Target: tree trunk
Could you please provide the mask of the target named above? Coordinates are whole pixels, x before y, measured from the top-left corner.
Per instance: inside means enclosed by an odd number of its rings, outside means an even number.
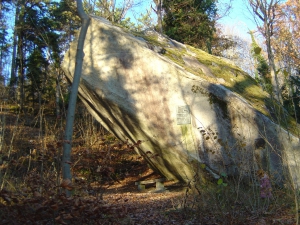
[[[9,85],[9,94],[10,98],[15,99],[15,87],[17,79],[16,72],[16,63],[17,45],[17,26],[19,15],[20,10],[18,5],[16,5],[15,23],[13,38],[13,47],[12,58],[11,69],[11,73]]]
[[[61,77],[60,72],[59,70],[58,73],[56,80],[56,90],[55,94],[56,110],[56,117],[59,118],[61,117],[60,102],[60,75]]]
[[[161,34],[163,33],[162,22],[162,8],[163,0],[154,0],[154,1],[156,5],[156,10],[154,10],[157,15],[157,22],[158,30]]]
[[[259,0],[248,0],[248,2],[253,12],[254,18],[258,27],[260,26],[258,21],[261,21],[263,26],[261,32],[265,38],[268,56],[268,59],[269,65],[271,69],[271,79],[273,90],[273,94],[278,101],[282,104],[283,103],[282,96],[280,91],[280,87],[277,74],[276,65],[274,60],[274,56],[271,43],[271,38],[273,34],[274,28],[273,30],[273,25],[275,21],[277,15],[276,14],[277,7],[279,6],[280,0],[270,0],[269,2],[266,0],[263,1]]]
[[[90,19],[83,9],[81,0],[77,0],[77,9],[80,17],[82,21],[82,25],[79,36],[78,41],[76,57],[75,70],[73,78],[70,97],[68,107],[66,127],[64,140],[63,151],[62,165],[63,179],[64,186],[62,186],[66,188],[66,192],[67,196],[70,196],[70,191],[72,188],[71,182],[72,176],[70,168],[71,158],[71,147],[72,141],[73,127],[78,90],[81,74],[82,69],[82,65],[84,54],[83,50],[84,42],[87,31],[89,25]]]
[[[25,50],[23,44],[23,38],[22,34],[19,34],[18,37],[18,82],[19,92],[18,90],[20,110],[23,111],[24,105],[25,96],[24,89],[24,79],[25,81],[24,74],[24,52]]]
[[[267,26],[265,24],[265,29],[266,29],[265,33],[266,33],[265,39],[266,37],[266,42],[267,48],[269,65],[271,69],[271,79],[273,90],[274,95],[277,100],[282,104],[283,104],[282,96],[280,91],[279,89],[280,85],[279,82],[275,63],[274,58],[274,56],[271,44],[271,32]]]
[[[109,3],[111,3],[111,20],[114,24],[115,20],[115,6],[116,2],[117,1],[113,0]]]

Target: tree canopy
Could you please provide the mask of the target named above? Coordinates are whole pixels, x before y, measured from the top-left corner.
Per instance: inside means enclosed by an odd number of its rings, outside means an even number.
[[[211,52],[211,44],[215,30],[215,18],[217,10],[215,0],[177,0],[173,1],[169,0],[165,0],[163,3],[163,8],[165,12],[163,19],[163,29],[166,35],[180,42],[191,45],[198,48],[205,49],[209,52]]]

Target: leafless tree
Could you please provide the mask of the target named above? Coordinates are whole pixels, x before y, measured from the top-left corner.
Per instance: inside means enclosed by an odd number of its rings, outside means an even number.
[[[140,2],[137,2],[137,3],[133,0],[126,0],[118,1],[118,5],[116,1],[117,0],[84,0],[84,5],[88,12],[90,14],[103,17],[115,23],[119,23],[122,19],[124,19],[128,11],[132,8],[140,4]]]
[[[151,4],[151,6],[155,13],[156,13],[157,17],[157,23],[158,29],[160,33],[163,33],[162,22],[162,17],[163,17],[162,13],[163,9],[162,10],[163,0],[153,0],[156,6],[155,10],[152,6]]]
[[[255,21],[259,29],[265,40],[268,55],[268,59],[269,65],[271,69],[271,75],[273,90],[274,95],[276,99],[282,103],[282,98],[280,90],[280,86],[278,76],[278,72],[276,68],[272,46],[271,39],[274,33],[274,24],[277,18],[277,14],[276,13],[279,6],[281,0],[248,0],[249,5],[250,9],[253,14],[254,21]]]
[[[218,11],[216,19],[217,21],[229,15],[230,11],[232,8],[233,0],[228,0],[230,1],[222,2],[217,2],[217,5]]]

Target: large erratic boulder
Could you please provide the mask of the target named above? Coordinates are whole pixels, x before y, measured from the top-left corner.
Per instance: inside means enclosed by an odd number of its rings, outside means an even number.
[[[84,57],[79,96],[92,115],[104,126],[121,140],[129,140],[133,143],[141,142],[137,151],[146,158],[149,164],[167,178],[186,181],[192,178],[199,169],[205,168],[213,177],[218,178],[218,174],[237,175],[247,176],[257,169],[262,168],[269,171],[276,182],[281,182],[285,174],[291,175],[296,186],[299,184],[299,139],[272,121],[270,110],[263,103],[267,101],[268,95],[259,88],[251,77],[232,64],[220,58],[211,56],[204,52],[186,45],[177,42],[150,30],[135,35],[111,24],[102,18],[92,17],[84,44]],[[77,39],[74,40],[64,58],[63,67],[67,76],[71,81],[74,73]],[[252,95],[254,102],[249,102]],[[243,96],[248,90],[248,96]]]

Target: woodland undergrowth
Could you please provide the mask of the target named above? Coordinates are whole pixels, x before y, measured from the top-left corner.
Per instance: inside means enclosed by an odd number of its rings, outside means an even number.
[[[0,224],[295,224],[294,192],[290,190],[288,186],[278,187],[274,185],[272,191],[273,199],[261,199],[259,195],[259,186],[255,177],[247,181],[222,174],[220,179],[209,178],[209,174],[204,168],[200,168],[201,173],[195,173],[194,179],[185,184],[170,181],[165,183],[167,189],[166,193],[139,193],[134,183],[135,181],[160,177],[158,173],[153,172],[147,165],[144,159],[134,151],[141,143],[130,143],[126,140],[120,141],[102,127],[86,110],[82,105],[78,104],[74,128],[72,155],[72,164],[73,183],[61,182],[61,167],[62,145],[65,125],[64,116],[56,117],[52,107],[46,105],[42,108],[26,110],[20,113],[17,106],[9,104],[2,104],[0,117],[1,122],[0,183]],[[65,194],[65,189],[72,190],[72,196],[67,198]]]

